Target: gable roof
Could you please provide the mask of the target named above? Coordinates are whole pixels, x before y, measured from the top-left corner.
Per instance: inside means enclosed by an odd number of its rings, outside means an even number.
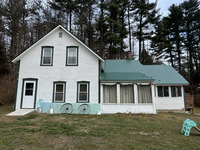
[[[20,54],[15,58],[11,61],[14,63],[15,63],[19,60],[28,52],[35,46],[43,40],[49,36],[58,29],[60,29],[58,28],[62,29],[69,35],[77,41],[84,47],[88,50],[100,60],[103,62],[105,62],[104,60],[93,51],[87,46],[76,37],[71,33],[65,29],[65,28],[60,25],[59,25],[51,31],[35,43],[30,47]]]
[[[101,81],[153,81],[157,84],[164,85],[189,85],[189,83],[172,67],[168,65],[143,65],[137,60],[126,59],[124,60],[106,60],[105,63],[105,69],[103,73],[101,73]]]

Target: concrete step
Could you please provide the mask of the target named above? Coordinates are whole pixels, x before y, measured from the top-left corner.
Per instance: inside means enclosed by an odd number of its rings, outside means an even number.
[[[34,112],[34,109],[21,109],[17,110],[6,115],[7,116],[23,116],[32,112]]]

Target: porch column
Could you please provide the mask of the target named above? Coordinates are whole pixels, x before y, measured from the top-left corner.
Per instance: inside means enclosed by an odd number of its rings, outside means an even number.
[[[181,86],[181,92],[183,99],[185,97],[184,88],[184,86]]]
[[[117,84],[117,104],[120,104],[120,84]]]
[[[168,86],[169,90],[169,97],[173,97],[171,95],[171,86]]]
[[[154,86],[156,85],[151,85],[152,97],[152,103],[155,104],[155,87]]]
[[[137,86],[138,85],[134,84],[134,96],[135,104],[138,104],[138,93]]]
[[[103,85],[101,83],[101,105],[103,102]]]

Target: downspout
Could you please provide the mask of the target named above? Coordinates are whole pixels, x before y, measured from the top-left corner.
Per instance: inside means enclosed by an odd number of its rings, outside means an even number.
[[[20,59],[17,63],[17,75],[16,88],[15,97],[14,104],[14,108],[13,108],[15,112],[16,108],[17,95],[18,87],[19,77],[20,63]]]

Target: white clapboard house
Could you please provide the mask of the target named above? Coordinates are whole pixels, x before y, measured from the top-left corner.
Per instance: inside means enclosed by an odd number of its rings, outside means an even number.
[[[188,86],[188,82],[176,71],[171,66],[163,65],[142,65],[139,61],[131,59],[117,60],[104,60],[89,48],[76,37],[59,25],[37,42],[14,59],[12,62],[18,64],[18,73],[16,93],[14,108],[15,110],[28,109],[32,109],[39,110],[43,112],[66,113],[88,113],[93,114],[104,113],[108,114],[115,113],[148,113],[155,114],[159,110],[184,110],[185,106],[184,101],[184,86]]]

